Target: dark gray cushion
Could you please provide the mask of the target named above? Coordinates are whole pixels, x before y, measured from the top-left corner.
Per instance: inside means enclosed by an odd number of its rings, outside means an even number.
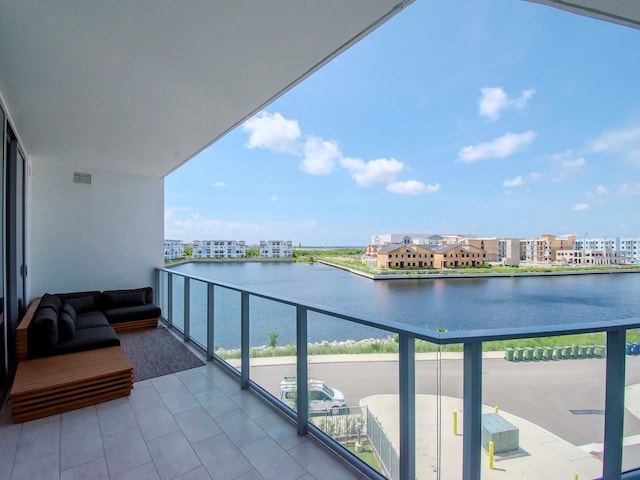
[[[75,331],[75,324],[74,320],[68,312],[63,310],[58,320],[58,324],[59,336],[58,341],[61,342],[67,341],[73,338]]]
[[[100,310],[101,308],[100,302],[101,296],[101,291],[83,291],[81,292],[60,293],[56,294],[62,301],[63,303],[75,299],[82,299],[89,303],[89,301],[85,298],[90,296],[93,297],[93,302],[94,306],[93,310]],[[77,313],[82,313],[78,311]]]
[[[133,306],[129,307],[108,309],[104,312],[110,324],[138,320],[142,320],[156,318],[160,317],[162,310],[153,304],[147,304],[145,305]]]
[[[28,353],[35,352],[55,346],[58,342],[59,333],[58,328],[58,316],[55,309],[50,306],[45,306],[37,309],[28,327],[27,333]]]
[[[110,327],[101,327],[78,329],[71,340],[64,342],[60,342],[56,345],[36,352],[32,355],[32,352],[28,352],[32,358],[64,354],[77,352],[120,345],[120,341],[114,330]]]
[[[93,295],[79,296],[81,297],[70,298],[66,299],[66,303],[70,304],[73,307],[77,314],[80,314],[92,311],[98,310],[98,307],[96,306],[95,299]]]
[[[59,296],[46,293],[42,297],[39,304],[39,308],[49,307],[54,309],[58,316],[62,310],[63,304]]]
[[[147,288],[142,288],[138,289],[106,291],[102,293],[102,299],[104,309],[109,309],[145,305],[147,302]]]
[[[92,328],[96,327],[107,326],[109,325],[107,319],[103,313],[99,311],[94,311],[78,315],[75,320],[76,329]]]
[[[62,311],[63,313],[67,313],[67,315],[69,315],[74,322],[76,318],[76,312],[74,308],[70,303],[64,302],[63,304]]]

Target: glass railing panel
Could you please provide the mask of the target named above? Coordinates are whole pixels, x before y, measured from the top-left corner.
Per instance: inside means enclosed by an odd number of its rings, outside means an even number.
[[[214,331],[214,353],[238,370],[240,370],[241,364],[241,296],[240,292],[223,287],[215,286],[214,291],[215,304],[214,309],[215,322]]]
[[[164,271],[159,271],[159,290],[157,293],[158,300],[158,304],[161,309],[161,314],[163,318],[167,319],[169,314],[168,309],[168,278],[169,274]]]
[[[391,478],[398,478],[399,466],[399,406],[398,343],[392,332],[364,326],[326,315],[308,312],[308,344],[309,359],[307,367],[309,382],[309,399],[310,421],[370,466]]]
[[[462,453],[463,367],[462,344],[441,345],[417,339],[415,343],[416,373],[416,416],[415,420],[416,442],[416,478],[420,480],[453,479],[462,479]]]
[[[507,478],[547,479],[554,478],[599,478],[602,474],[602,446],[604,434],[605,382],[604,333],[597,333],[483,343],[482,386],[482,478],[496,478],[497,473]],[[491,465],[490,444],[493,440],[493,464]]]
[[[172,324],[179,332],[184,332],[184,288],[185,280],[184,276],[172,274],[172,305],[171,318]]]
[[[191,340],[197,343],[201,347],[206,349],[207,343],[207,283],[205,282],[191,279],[190,282],[189,301],[190,311],[190,336]]]
[[[626,336],[625,361],[625,370],[626,374],[625,383],[625,404],[622,459],[622,470],[625,471],[640,469],[640,330],[636,329],[627,330]]]
[[[296,379],[296,307],[272,300],[250,296],[250,378],[271,394],[295,410],[296,406],[296,390],[287,387]]]

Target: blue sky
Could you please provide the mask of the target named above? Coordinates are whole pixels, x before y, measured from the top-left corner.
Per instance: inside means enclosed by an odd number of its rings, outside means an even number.
[[[636,62],[640,31],[525,2],[509,0],[420,0],[165,179],[165,237],[189,241],[195,239],[238,239],[251,243],[269,239],[291,240],[297,245],[366,245],[377,232],[465,233],[483,236],[516,237],[574,233],[578,236],[640,236],[640,62]]]

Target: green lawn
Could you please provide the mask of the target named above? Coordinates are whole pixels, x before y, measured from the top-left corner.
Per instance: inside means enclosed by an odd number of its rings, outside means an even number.
[[[348,443],[343,445],[343,446],[377,471],[382,473],[378,460],[375,454],[368,443],[369,442],[363,442],[363,448],[361,452],[357,452],[355,449],[355,443]]]

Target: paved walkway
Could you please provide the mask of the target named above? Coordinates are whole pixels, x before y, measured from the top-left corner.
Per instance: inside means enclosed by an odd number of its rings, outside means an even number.
[[[601,474],[603,464],[588,452],[565,441],[553,434],[526,420],[502,411],[499,414],[519,429],[519,451],[501,456],[495,455],[494,470],[488,469],[488,455],[483,452],[482,459],[483,464],[482,471],[483,479],[526,479],[535,480],[562,479],[573,480],[575,474],[580,479],[598,478]],[[451,461],[451,459],[462,459],[462,400],[449,397],[441,397],[441,441],[438,442],[438,434],[437,397],[430,395],[416,395],[416,447],[417,451],[416,466],[417,478],[424,480],[437,478],[437,468],[440,463],[441,478],[462,478],[462,461]],[[398,395],[374,395],[361,400],[361,404],[367,405],[371,412],[379,421],[397,451],[399,446]],[[453,434],[453,411],[458,413],[458,435]],[[483,406],[483,413],[494,413],[493,407]],[[438,462],[438,454],[443,461]],[[442,451],[438,452],[438,443]]]
[[[315,364],[326,363],[342,363],[365,362],[385,362],[398,361],[398,354],[394,353],[386,354],[346,354],[324,355],[309,355],[309,363]],[[280,356],[278,357],[272,357],[250,358],[250,366],[296,365],[296,356]],[[440,352],[440,359],[447,360],[463,359],[463,352]],[[415,357],[417,361],[431,360],[434,361],[438,359],[438,355],[435,351],[431,353],[416,353]],[[504,351],[490,351],[488,352],[483,352],[483,359],[499,359],[504,358]],[[227,362],[236,368],[240,367],[241,363],[240,359],[228,359]]]

